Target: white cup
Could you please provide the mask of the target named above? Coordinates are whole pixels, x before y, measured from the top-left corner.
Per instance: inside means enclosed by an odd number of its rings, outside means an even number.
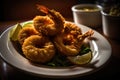
[[[115,16],[107,14],[107,12],[103,11],[101,11],[102,15],[102,21],[103,31],[104,35],[112,39],[116,40],[120,40],[120,16]]]
[[[96,28],[101,26],[102,25],[102,21],[101,12],[100,12],[102,8],[101,6],[94,4],[77,4],[79,5],[75,5],[72,7],[73,15],[74,22],[77,24],[82,24],[88,26],[92,28]],[[86,10],[83,9],[86,8]],[[90,7],[91,10],[89,10]],[[88,7],[88,11],[87,9]]]

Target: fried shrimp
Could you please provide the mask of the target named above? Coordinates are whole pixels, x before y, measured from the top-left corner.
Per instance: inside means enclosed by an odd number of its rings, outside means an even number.
[[[39,32],[49,36],[53,36],[56,35],[56,34],[61,32],[64,26],[65,19],[63,17],[60,13],[54,10],[51,10],[47,8],[46,7],[41,5],[37,5],[39,10],[47,15],[45,16],[36,16],[33,20],[35,29]]]
[[[80,28],[73,23],[69,22],[66,22],[65,25],[64,30],[61,35],[56,36],[54,40],[55,46],[57,47],[58,51],[64,55],[68,56],[72,56],[77,55],[80,51],[81,46],[85,38],[86,38],[92,35],[93,33],[93,31],[91,30],[83,34],[82,33]]]
[[[21,45],[22,45],[25,39],[32,35],[38,35],[39,33],[33,28],[35,27],[26,27],[22,28],[18,34],[18,40]]]
[[[34,62],[44,63],[50,61],[53,57],[55,53],[55,49],[53,44],[48,38],[41,36],[37,35],[33,35],[31,36],[26,39],[25,40],[22,46],[23,54],[29,59]]]

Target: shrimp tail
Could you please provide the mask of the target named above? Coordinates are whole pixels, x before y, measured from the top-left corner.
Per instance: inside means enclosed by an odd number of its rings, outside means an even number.
[[[46,7],[42,5],[36,4],[38,10],[46,14],[50,13],[49,12],[49,9]]]
[[[94,31],[92,30],[90,30],[88,31],[82,35],[78,36],[80,41],[82,41],[86,38],[89,37],[94,34]]]

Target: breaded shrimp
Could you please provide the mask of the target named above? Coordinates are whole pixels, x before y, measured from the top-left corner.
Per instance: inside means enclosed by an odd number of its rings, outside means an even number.
[[[18,40],[21,45],[22,45],[25,39],[32,35],[38,35],[39,33],[33,28],[35,27],[26,27],[22,28],[18,34]]]
[[[35,29],[39,32],[45,34],[43,35],[54,36],[61,32],[64,26],[65,19],[63,17],[60,13],[54,10],[51,10],[46,7],[41,5],[37,5],[39,10],[47,15],[45,16],[36,16],[33,20]]]
[[[26,39],[25,40],[22,46],[22,50],[24,55],[30,60],[34,62],[44,63],[50,61],[53,57],[55,53],[55,49],[53,43],[46,37],[41,36],[37,35],[33,35],[31,36]]]
[[[80,28],[73,23],[69,22],[65,23],[65,28],[61,35],[57,35],[54,40],[54,43],[58,50],[58,51],[64,55],[68,56],[72,56],[77,55],[80,51],[81,46],[85,38],[86,38],[92,35],[93,33],[93,31],[91,30],[83,34],[82,33]]]

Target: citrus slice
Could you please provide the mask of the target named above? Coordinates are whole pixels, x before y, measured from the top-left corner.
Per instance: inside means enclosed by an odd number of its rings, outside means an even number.
[[[73,64],[80,65],[84,65],[89,63],[92,59],[92,52],[90,51],[87,53],[82,55],[72,56],[66,57],[69,59],[67,60],[71,60],[69,61],[73,63]]]
[[[12,28],[10,32],[10,37],[12,41],[17,41],[18,39],[18,35],[19,31],[23,28],[22,27],[19,23],[15,25],[16,26]]]
[[[29,22],[25,24],[24,23],[23,28],[26,27],[33,27],[33,23],[31,22]]]

